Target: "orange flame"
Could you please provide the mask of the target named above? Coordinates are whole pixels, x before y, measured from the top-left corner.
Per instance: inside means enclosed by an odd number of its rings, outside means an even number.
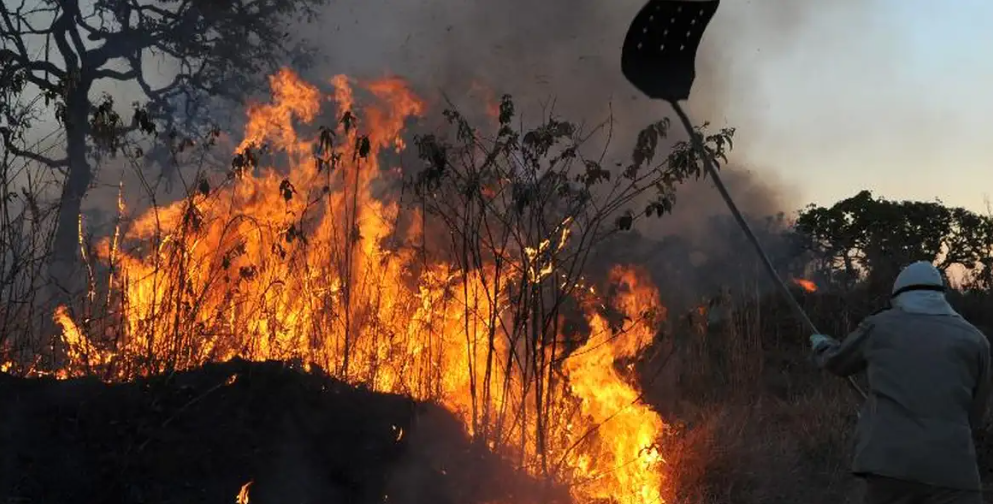
[[[660,417],[641,401],[641,395],[630,379],[604,363],[615,363],[635,356],[655,338],[655,331],[651,322],[651,316],[618,335],[613,333],[602,316],[592,314],[590,322],[593,333],[602,337],[591,339],[567,361],[565,369],[569,377],[572,392],[581,399],[582,409],[597,430],[597,441],[576,460],[583,474],[596,481],[575,486],[572,494],[588,502],[615,500],[619,502],[641,503],[658,502],[662,496],[663,486],[661,464],[666,463],[656,443],[664,426]],[[628,316],[643,317],[646,312],[665,318],[664,308],[658,303],[658,291],[629,269],[615,268],[609,276],[626,290],[616,300],[619,309]]]
[[[569,484],[572,496],[581,502],[611,500],[619,504],[658,503],[673,490],[665,485],[661,441],[665,426],[660,416],[643,403],[629,366],[617,369],[651,343],[665,314],[657,292],[643,273],[618,266],[609,277],[623,288],[611,304],[631,322],[618,330],[597,309],[604,301],[584,301],[590,332],[582,347],[565,357],[561,348],[536,356],[507,313],[514,300],[506,288],[524,278],[531,283],[556,282],[552,257],[570,238],[570,222],[564,222],[533,249],[522,250],[519,267],[465,269],[442,261],[425,261],[414,247],[386,248],[385,237],[418,242],[421,231],[416,225],[405,231],[397,229],[398,203],[373,197],[373,189],[390,167],[380,167],[379,152],[405,149],[401,136],[405,119],[423,114],[426,105],[398,78],[365,83],[374,103],[358,111],[351,81],[342,75],[331,80],[338,119],[336,126],[309,137],[297,132],[296,124],[310,124],[320,116],[324,93],[286,69],[271,77],[272,103],[250,106],[243,139],[235,151],[246,159],[263,144],[284,157],[290,169],[264,168],[256,157],[250,170],[183,201],[152,209],[137,218],[123,235],[97,247],[101,258],[116,265],[111,287],[121,307],[120,322],[102,342],[73,321],[64,307],[56,312],[69,362],[58,376],[70,378],[97,369],[114,381],[238,357],[253,360],[298,360],[354,384],[440,402],[462,420],[470,434],[532,473]],[[535,363],[561,361],[561,378]],[[123,251],[123,242],[145,244],[140,253]],[[542,372],[548,376],[542,388],[531,385]],[[248,482],[239,495],[247,503]]]
[[[802,279],[794,278],[796,279],[792,279],[793,283],[797,285],[803,289],[808,292],[817,292],[817,285],[813,281]]]
[[[492,89],[477,81],[472,81],[470,88],[470,93],[473,95],[480,95],[482,96],[477,96],[484,104],[486,116],[491,120],[495,122],[498,121],[500,114],[500,105]]]
[[[242,485],[238,494],[236,497],[236,504],[249,504],[249,489],[253,482],[254,481],[250,481]]]

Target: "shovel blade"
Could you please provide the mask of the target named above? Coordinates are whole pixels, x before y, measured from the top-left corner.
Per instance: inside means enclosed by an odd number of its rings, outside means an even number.
[[[705,30],[717,9],[721,0],[650,0],[638,13],[627,32],[622,49],[622,73],[635,87],[650,98],[676,101],[688,99],[695,76],[695,56]]]

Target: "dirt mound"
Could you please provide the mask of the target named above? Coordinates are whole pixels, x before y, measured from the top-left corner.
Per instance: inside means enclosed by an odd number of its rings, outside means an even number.
[[[0,374],[0,502],[37,503],[232,503],[246,482],[251,503],[403,503],[524,502],[537,495],[537,484],[513,472],[485,450],[471,445],[458,421],[438,406],[415,402],[408,398],[356,388],[316,372],[307,373],[281,363],[232,362],[111,386],[95,380],[22,379]]]

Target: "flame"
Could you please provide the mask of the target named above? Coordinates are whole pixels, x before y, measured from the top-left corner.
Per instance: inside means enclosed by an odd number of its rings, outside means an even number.
[[[239,357],[251,360],[298,360],[348,382],[424,400],[436,400],[461,419],[469,433],[532,474],[566,483],[577,502],[613,501],[619,504],[655,504],[674,491],[665,484],[661,442],[666,427],[660,416],[643,403],[628,362],[652,342],[665,313],[656,290],[641,271],[617,266],[609,275],[621,292],[604,301],[592,286],[578,286],[590,332],[581,347],[566,356],[561,344],[536,355],[529,342],[536,329],[515,326],[511,307],[516,301],[506,288],[524,278],[531,283],[557,282],[555,256],[570,239],[571,221],[564,221],[533,248],[522,249],[516,269],[487,264],[475,269],[423,258],[416,247],[385,247],[385,238],[418,244],[422,232],[418,225],[398,229],[399,204],[374,197],[373,190],[393,170],[380,164],[380,152],[405,149],[402,137],[405,120],[424,114],[425,104],[398,78],[360,83],[373,102],[357,110],[356,82],[342,75],[331,78],[331,97],[286,69],[271,77],[272,101],[250,106],[244,136],[234,153],[245,165],[219,184],[172,204],[151,209],[97,248],[99,258],[113,265],[110,286],[118,310],[115,325],[99,333],[79,326],[62,306],[55,313],[68,359],[58,377],[78,376],[98,369],[107,380],[122,380]],[[312,134],[298,131],[322,117],[322,101],[335,103],[337,123]],[[602,313],[608,304],[628,321],[613,327]],[[278,157],[288,168],[269,166],[258,154],[263,151]],[[248,503],[248,483],[243,486],[238,501]],[[143,244],[139,250],[126,251],[123,243]],[[552,371],[551,362],[560,362],[561,376]]]
[[[254,481],[249,481],[242,485],[238,494],[236,497],[236,504],[249,504],[249,489],[253,482]]]
[[[793,283],[797,285],[803,289],[808,292],[817,292],[817,285],[812,281],[804,279],[794,278]]]
[[[474,97],[482,101],[487,118],[495,122],[499,120],[500,114],[500,106],[499,102],[495,97],[495,93],[487,86],[477,81],[472,81],[470,87],[470,94]]]
[[[56,371],[55,376],[62,379],[82,376],[92,369],[108,364],[113,354],[97,347],[91,343],[90,339],[84,336],[69,314],[65,306],[57,306],[53,319],[62,328],[61,339],[65,346],[67,359],[71,363],[82,363],[81,365],[64,367]]]
[[[664,463],[657,441],[664,427],[661,417],[641,401],[641,396],[631,378],[623,375],[614,367],[603,363],[616,363],[634,357],[655,338],[652,318],[665,317],[665,309],[658,303],[659,293],[631,269],[615,268],[610,273],[611,279],[627,290],[616,298],[617,308],[629,317],[641,319],[637,323],[618,333],[611,331],[606,320],[601,315],[592,315],[590,321],[593,334],[602,336],[591,339],[567,360],[565,368],[572,392],[581,399],[582,409],[596,430],[597,441],[583,455],[579,464],[591,481],[574,486],[573,493],[583,501],[601,501],[615,499],[619,502],[644,503],[659,502],[663,495],[663,472],[659,465]]]

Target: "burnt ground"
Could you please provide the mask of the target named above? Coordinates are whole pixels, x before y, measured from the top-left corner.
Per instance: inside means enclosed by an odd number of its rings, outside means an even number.
[[[0,503],[92,504],[103,503],[232,503],[244,483],[252,481],[249,491],[250,503],[416,503],[433,504],[505,501],[525,502],[538,493],[538,485],[514,472],[483,449],[471,447],[459,421],[436,405],[415,402],[408,398],[356,388],[317,373],[306,373],[281,363],[253,363],[233,361],[196,370],[109,386],[94,379],[22,379],[0,374]]]

